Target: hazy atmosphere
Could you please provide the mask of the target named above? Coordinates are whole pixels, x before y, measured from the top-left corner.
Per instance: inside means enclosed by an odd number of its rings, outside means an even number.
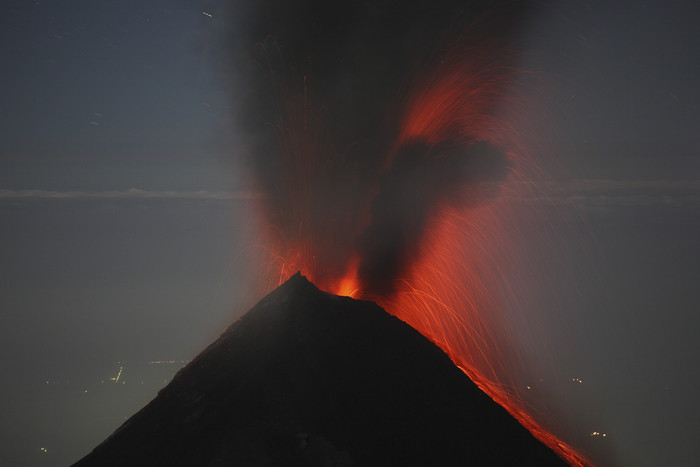
[[[338,68],[317,66],[322,97],[338,107],[323,116],[348,122],[341,139],[351,148],[372,148],[373,130],[388,117],[368,114],[390,97],[351,92],[359,86],[403,89],[405,82],[391,66],[411,62],[410,55],[387,58],[383,73],[365,81],[344,80],[334,73],[384,60],[352,49],[372,35],[362,29],[373,5],[349,5],[345,28],[324,27],[312,35],[305,9],[274,12],[274,0],[261,7],[246,1],[9,1],[0,6],[0,51],[4,65],[0,80],[0,356],[3,373],[0,393],[0,466],[62,466],[77,461],[156,395],[172,376],[262,296],[249,288],[251,210],[261,187],[275,178],[253,181],[250,173],[267,168],[265,159],[246,160],[240,155],[252,143],[251,125],[266,118],[264,109],[242,124],[241,113],[257,95],[242,93],[240,46],[258,37],[248,23],[267,14],[303,43],[329,40],[318,48],[365,59]],[[555,425],[598,465],[692,465],[700,456],[698,342],[700,261],[700,32],[695,23],[700,11],[693,2],[565,1],[525,5],[503,36],[524,51],[516,65],[537,75],[539,104],[531,108],[539,145],[547,148],[538,189],[493,194],[523,204],[523,218],[535,208],[559,240],[551,243],[540,225],[519,224],[519,247],[538,278],[535,286],[517,269],[501,272],[524,289],[511,294],[536,294],[538,299],[524,302],[520,316],[532,317],[531,331],[550,344],[545,381]],[[412,5],[395,2],[406,30],[395,27],[377,46],[428,48],[439,37],[450,11],[485,11],[496,2],[431,2],[432,23],[411,34]],[[369,150],[358,159],[361,167],[379,165]],[[512,344],[525,354],[533,350],[516,335]],[[498,112],[509,113],[508,101]]]

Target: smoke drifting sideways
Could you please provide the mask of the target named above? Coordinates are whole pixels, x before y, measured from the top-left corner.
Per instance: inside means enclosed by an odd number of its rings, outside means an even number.
[[[482,182],[499,182],[507,176],[509,163],[502,142],[488,134],[488,117],[516,76],[515,55],[509,45],[526,10],[522,5],[488,11],[489,3],[466,6],[461,2],[445,2],[438,8],[432,3],[373,2],[367,5],[333,5],[320,1],[293,2],[270,1],[232,6],[231,47],[232,90],[242,157],[251,175],[253,187],[263,198],[258,208],[268,260],[262,262],[290,273],[300,269],[322,288],[335,289],[350,275],[365,297],[385,296],[394,292],[396,281],[420,252],[426,225],[442,204],[475,205],[493,194]],[[427,87],[434,102],[415,102]],[[467,86],[474,86],[467,102],[460,102],[460,95]],[[461,70],[463,55],[470,55],[470,70]]]

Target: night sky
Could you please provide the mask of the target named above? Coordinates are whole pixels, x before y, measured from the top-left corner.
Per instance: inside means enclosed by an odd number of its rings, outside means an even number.
[[[312,41],[327,37],[339,58],[352,55],[353,34],[373,4],[353,5],[344,28],[321,28],[319,39],[305,28],[309,19],[292,5],[281,14],[244,1],[37,1],[9,1],[0,6],[0,215],[0,355],[3,372],[0,389],[0,466],[65,465],[83,456],[149,400],[181,366],[214,339],[254,298],[243,289],[249,240],[244,235],[252,191],[249,168],[238,153],[250,135],[240,110],[251,105],[241,80],[240,48],[265,31],[248,27],[256,17],[288,18],[289,37]],[[552,357],[557,391],[551,398],[558,420],[603,465],[692,465],[699,459],[700,368],[697,364],[700,296],[700,87],[700,32],[696,24],[700,10],[692,1],[642,2],[567,1],[542,3],[521,18],[512,40],[526,51],[518,66],[536,71],[548,85],[538,90],[548,114],[540,140],[556,155],[542,162],[551,177],[551,195],[540,205],[564,239],[554,246],[543,239],[537,227],[524,234],[524,247],[541,279],[539,304],[548,307],[557,318],[535,326],[555,347]],[[432,2],[431,26],[410,35],[410,47],[427,44],[442,26],[441,2]],[[337,102],[355,102],[357,112],[372,108],[379,96],[362,95]],[[336,117],[361,124],[380,117],[338,113]],[[348,84],[330,71],[322,76],[328,88]],[[464,2],[464,9],[480,11],[491,2]],[[391,65],[407,57],[391,58],[382,77],[394,79]],[[385,45],[397,46],[399,36],[390,36]]]

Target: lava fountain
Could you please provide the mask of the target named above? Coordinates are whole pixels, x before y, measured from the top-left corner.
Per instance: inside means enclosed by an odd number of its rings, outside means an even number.
[[[272,116],[257,122],[263,129],[250,149],[257,190],[263,193],[256,210],[260,217],[256,234],[264,267],[256,281],[269,291],[299,269],[320,288],[342,295],[374,300],[436,343],[478,385],[542,441],[573,465],[589,465],[587,459],[550,432],[549,421],[528,403],[519,378],[528,372],[528,361],[517,348],[515,325],[509,319],[528,292],[510,282],[504,270],[519,266],[525,270],[518,240],[514,210],[528,210],[533,218],[540,216],[536,205],[519,202],[515,208],[508,195],[524,185],[534,187],[546,177],[539,164],[546,151],[535,142],[543,136],[534,123],[542,113],[536,97],[538,76],[517,66],[519,55],[504,37],[498,37],[504,25],[487,15],[462,32],[440,40],[428,59],[418,62],[383,112],[385,116],[344,114],[326,89],[323,72],[314,73],[314,66],[300,67],[287,59],[284,48],[273,37],[258,45],[262,59],[255,64],[265,77],[264,92],[254,97],[268,100]],[[346,124],[351,118],[372,120],[372,130],[354,131],[361,126]]]

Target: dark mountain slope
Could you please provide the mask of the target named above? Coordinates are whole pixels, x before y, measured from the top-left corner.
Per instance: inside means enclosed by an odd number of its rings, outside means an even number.
[[[213,466],[374,465],[378,466],[495,465],[566,465],[558,457],[473,384],[442,351],[409,326],[384,311],[374,303],[330,295],[320,291],[298,273],[278,289],[269,294],[173,378],[156,398],[75,466]]]

